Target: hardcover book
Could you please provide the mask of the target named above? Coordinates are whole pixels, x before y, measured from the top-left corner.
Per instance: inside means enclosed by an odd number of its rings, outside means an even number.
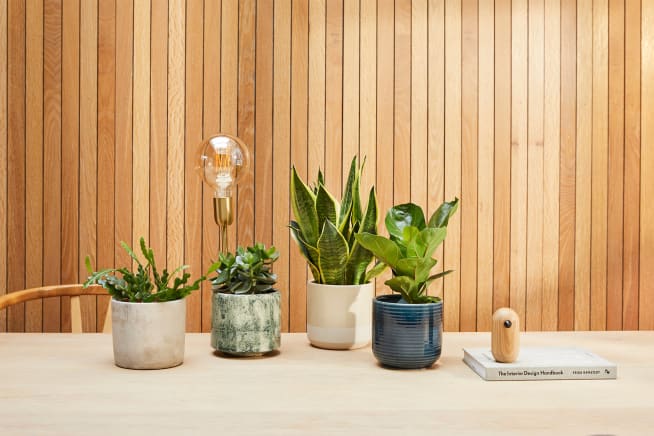
[[[521,348],[517,361],[510,363],[502,363],[496,362],[489,348],[464,348],[464,362],[483,379],[492,381],[501,380],[556,380],[589,379],[617,379],[617,366],[597,355],[582,349],[574,348]]]

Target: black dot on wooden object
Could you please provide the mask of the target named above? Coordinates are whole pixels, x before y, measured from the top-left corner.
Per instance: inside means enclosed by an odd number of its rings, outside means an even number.
[[[513,325],[512,324],[510,320],[505,320],[504,323],[503,322],[505,328],[509,328]]]

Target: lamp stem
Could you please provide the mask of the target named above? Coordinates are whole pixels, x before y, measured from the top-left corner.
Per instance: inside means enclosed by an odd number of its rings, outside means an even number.
[[[227,225],[223,224],[218,225],[219,229],[218,252],[219,254],[228,252],[229,248],[228,243],[228,238]]]

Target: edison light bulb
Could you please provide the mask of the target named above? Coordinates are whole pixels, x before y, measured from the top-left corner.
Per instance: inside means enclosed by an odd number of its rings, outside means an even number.
[[[239,183],[247,171],[249,164],[249,152],[244,143],[238,138],[224,134],[219,134],[209,138],[201,144],[199,169],[205,182],[213,188],[214,194],[213,204],[214,208],[214,219],[219,228],[220,235],[219,240],[219,253],[228,251],[227,228],[233,221],[232,203],[231,199],[235,192],[235,185]]]

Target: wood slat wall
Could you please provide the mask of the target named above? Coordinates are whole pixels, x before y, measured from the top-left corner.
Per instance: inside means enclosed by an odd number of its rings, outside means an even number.
[[[331,190],[340,191],[352,154],[367,156],[363,192],[375,183],[383,212],[392,205],[413,200],[431,212],[445,199],[461,197],[461,209],[450,224],[448,238],[437,254],[442,266],[457,270],[429,291],[445,297],[445,329],[489,331],[491,311],[507,304],[518,311],[527,330],[654,329],[654,43],[654,3],[638,0],[99,0],[0,0],[0,293],[46,284],[78,282],[85,278],[84,256],[88,254],[99,268],[130,262],[117,243],[122,240],[136,243],[143,234],[168,266],[190,263],[194,276],[206,268],[215,254],[217,231],[212,218],[211,194],[194,170],[200,140],[219,131],[240,136],[251,147],[253,171],[238,188],[236,224],[230,229],[232,241],[274,243],[283,254],[276,266],[283,298],[283,329],[304,331],[306,266],[288,235],[290,165],[313,178],[321,167]],[[0,331],[69,331],[68,298],[19,305],[0,315]],[[210,288],[206,285],[188,300],[188,331],[207,331],[210,327]],[[108,298],[84,297],[85,330],[103,320]],[[388,292],[378,279],[377,293]]]

